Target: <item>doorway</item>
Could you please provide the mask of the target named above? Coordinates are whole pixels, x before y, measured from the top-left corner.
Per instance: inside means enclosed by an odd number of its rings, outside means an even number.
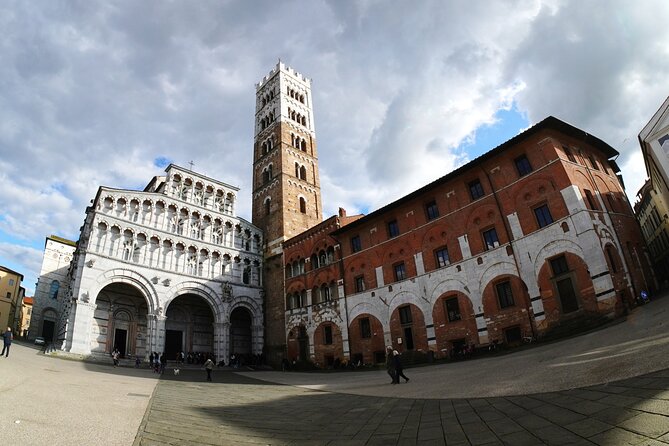
[[[114,335],[114,349],[119,351],[121,357],[125,357],[126,353],[127,335],[127,330],[123,329],[116,328]]]
[[[557,287],[563,313],[569,313],[575,311],[579,309],[578,303],[572,282],[571,278],[567,277],[568,278],[559,279],[555,282]]]
[[[45,340],[47,342],[52,342],[53,340],[53,336],[55,328],[55,322],[50,320],[44,320],[43,323],[42,336]]]
[[[252,320],[250,312],[243,308],[237,308],[231,312],[230,321],[230,353],[238,355],[250,355],[252,352]]]
[[[300,325],[298,338],[299,348],[299,359],[305,361],[309,359],[309,338],[306,331],[306,328]]]
[[[165,347],[165,354],[167,359],[174,359],[178,353],[182,351],[183,347],[183,332],[180,330],[166,330]]]

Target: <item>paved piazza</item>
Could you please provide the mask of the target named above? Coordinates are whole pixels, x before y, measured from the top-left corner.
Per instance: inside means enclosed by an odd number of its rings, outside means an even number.
[[[432,445],[536,445],[543,444],[654,445],[669,444],[669,334],[667,330],[668,296],[634,310],[627,320],[585,335],[493,357],[404,370],[412,381],[391,387],[385,371],[327,373],[238,372],[227,369],[214,371],[214,383],[206,383],[204,370],[182,370],[178,377],[168,372],[159,380],[147,369],[116,368],[46,357],[30,346],[14,344],[10,357],[0,359],[0,400],[3,406],[0,434],[4,444],[21,445],[240,445]]]

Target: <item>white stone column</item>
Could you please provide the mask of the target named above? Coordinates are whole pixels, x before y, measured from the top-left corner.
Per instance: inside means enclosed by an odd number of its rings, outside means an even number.
[[[216,356],[217,362],[223,359],[227,365],[230,359],[230,322],[219,322],[214,324],[214,351]]]
[[[76,354],[89,355],[91,352],[90,342],[91,334],[91,323],[97,305],[76,300],[72,304],[70,316],[70,321],[71,333],[67,333],[66,338],[69,342],[69,351]]]
[[[153,318],[153,329],[150,334],[151,340],[152,351],[160,353],[164,353],[165,341],[165,324],[167,317],[160,315],[148,315],[149,321]]]

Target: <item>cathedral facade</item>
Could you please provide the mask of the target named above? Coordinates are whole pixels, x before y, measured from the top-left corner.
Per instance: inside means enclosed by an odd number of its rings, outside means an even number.
[[[171,164],[162,176],[154,177],[143,191],[100,187],[87,212],[76,248],[70,251],[66,243],[55,249],[58,240],[47,240],[49,251],[62,251],[71,255],[70,262],[51,268],[50,253],[45,253],[45,261],[36,292],[36,299],[40,302],[35,314],[48,316],[34,318],[31,333],[47,337],[64,351],[77,354],[106,356],[116,348],[122,356],[146,358],[152,352],[163,352],[172,360],[180,352],[215,354],[217,358],[228,358],[230,354],[261,354],[263,345],[262,266],[262,230],[235,215],[238,188]]]

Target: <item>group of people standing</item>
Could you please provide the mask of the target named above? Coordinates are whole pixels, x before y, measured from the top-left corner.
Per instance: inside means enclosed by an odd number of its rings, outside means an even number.
[[[386,364],[387,372],[390,376],[392,380],[390,384],[399,384],[400,377],[404,379],[406,383],[410,379],[404,375],[403,370],[400,353],[396,350],[389,346],[386,349]]]
[[[164,372],[166,365],[166,359],[164,353],[160,353],[154,352],[149,355],[149,359],[150,367],[154,372],[154,373],[158,373],[162,374]]]

